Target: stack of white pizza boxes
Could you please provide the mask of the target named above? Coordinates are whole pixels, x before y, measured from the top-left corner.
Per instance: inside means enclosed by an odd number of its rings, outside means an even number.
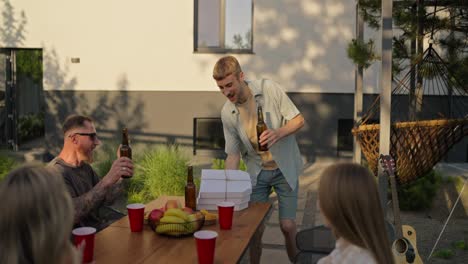
[[[235,204],[234,210],[237,211],[242,210],[248,207],[248,203],[250,199],[250,195],[252,192],[252,186],[249,174],[246,172],[238,170],[223,170],[203,169],[201,175],[201,180],[199,192],[197,200],[197,209],[217,210],[217,204],[224,201],[229,201]]]

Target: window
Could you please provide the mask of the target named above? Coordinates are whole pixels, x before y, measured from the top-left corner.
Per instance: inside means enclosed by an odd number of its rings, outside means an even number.
[[[228,52],[237,53],[252,53],[252,35],[253,5],[252,0],[195,0],[194,48],[195,52],[216,53],[224,53]]]
[[[193,119],[193,154],[196,155],[196,151],[201,149],[206,150],[217,150],[224,151],[225,144],[223,128],[221,118],[197,117]]]

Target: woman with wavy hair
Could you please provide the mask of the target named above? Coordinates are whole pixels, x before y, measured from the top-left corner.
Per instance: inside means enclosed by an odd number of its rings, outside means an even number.
[[[378,263],[380,264],[393,263],[393,257],[391,252],[391,248],[385,227],[384,215],[380,204],[378,192],[375,179],[368,169],[358,164],[346,163],[332,165],[326,169],[321,176],[318,192],[318,205],[324,217],[325,225],[330,227],[336,238],[336,245],[334,250],[327,256],[323,258],[318,262],[319,264],[334,263]]]
[[[27,263],[39,264],[44,263],[79,263],[80,257],[70,241],[70,237],[73,224],[73,205],[62,179],[40,165],[27,165],[12,171],[0,182],[0,263],[18,264]]]

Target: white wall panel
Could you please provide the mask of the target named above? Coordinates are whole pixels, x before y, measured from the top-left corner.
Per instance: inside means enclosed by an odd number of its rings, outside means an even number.
[[[211,75],[213,64],[224,54],[198,54],[193,52],[193,30],[194,0],[157,1],[151,0],[126,1],[122,0],[77,1],[65,0],[7,0],[14,9],[13,16],[18,19],[23,11],[27,20],[24,31],[25,39],[18,47],[44,47],[44,86],[46,90],[116,90],[125,89],[138,91],[213,91],[217,89]],[[352,93],[354,89],[354,66],[346,56],[346,45],[354,35],[355,10],[354,1],[336,0],[286,0],[280,1],[254,0],[254,54],[237,55],[247,76],[251,78],[267,77],[281,83],[290,92],[335,93]],[[80,64],[70,64],[70,58],[80,58]],[[369,91],[375,82],[371,80],[366,82]],[[0,46],[4,45],[0,38]]]

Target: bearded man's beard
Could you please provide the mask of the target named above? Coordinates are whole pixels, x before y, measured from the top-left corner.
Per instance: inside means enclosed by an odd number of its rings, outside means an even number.
[[[81,151],[83,152],[79,152],[79,159],[88,163],[92,163],[94,161],[93,152],[91,151],[87,152]]]

